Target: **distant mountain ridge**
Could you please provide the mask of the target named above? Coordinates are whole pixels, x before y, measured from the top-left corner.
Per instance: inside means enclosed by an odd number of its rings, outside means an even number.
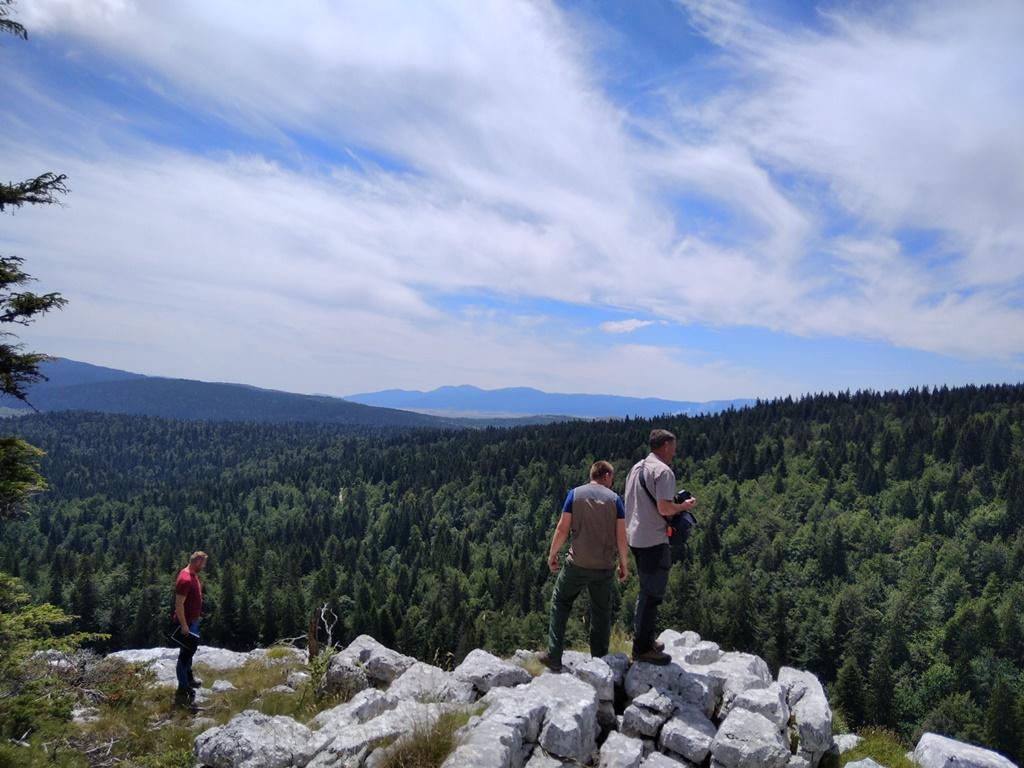
[[[517,387],[488,390],[468,385],[445,386],[429,391],[394,389],[349,395],[344,399],[367,405],[396,408],[437,415],[456,416],[516,416],[546,414],[554,414],[583,418],[655,417],[664,414],[696,415],[716,413],[724,410],[752,405],[757,401],[750,399],[721,400],[704,402],[680,401],[657,398],[639,398],[613,395],[550,393],[527,387]]]
[[[246,385],[147,376],[66,359],[58,359],[42,364],[41,371],[49,379],[29,387],[29,400],[40,411],[89,411],[206,421],[310,422],[393,428],[465,426],[438,417],[387,408],[372,407],[331,397],[298,394],[258,388]],[[0,405],[9,409],[28,410],[28,406],[12,398],[2,397]]]
[[[394,389],[342,398],[325,395],[310,395],[258,388],[252,385],[149,376],[62,358],[43,363],[40,371],[49,378],[28,388],[31,405],[40,411],[88,411],[206,421],[242,421],[272,423],[303,422],[391,428],[455,428],[536,424],[573,419],[648,417],[669,414],[699,415],[752,404],[752,400],[715,401],[704,403],[606,395],[549,393],[526,387],[485,390],[472,386],[447,386],[428,392]],[[0,415],[29,411],[27,405],[10,397],[0,397]]]

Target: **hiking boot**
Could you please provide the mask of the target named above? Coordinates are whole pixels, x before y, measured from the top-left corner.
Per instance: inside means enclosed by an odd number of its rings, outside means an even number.
[[[174,706],[188,709],[191,711],[196,711],[195,700],[195,693],[193,689],[189,688],[176,688],[174,698]]]
[[[633,662],[643,662],[661,666],[671,663],[671,656],[654,648],[649,649],[649,650],[639,654],[634,654]]]
[[[190,688],[197,689],[202,687],[202,681],[192,676],[189,683]]]
[[[555,673],[560,673],[563,669],[562,663],[551,658],[547,652],[538,653],[538,660],[543,664],[551,671]]]
[[[664,651],[665,645],[662,641],[655,640],[653,644],[653,649],[660,652]]]

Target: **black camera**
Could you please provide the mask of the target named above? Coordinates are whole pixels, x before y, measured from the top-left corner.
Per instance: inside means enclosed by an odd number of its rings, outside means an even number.
[[[670,544],[673,549],[681,548],[685,543],[697,522],[696,518],[691,511],[683,511],[666,520],[669,530]],[[673,502],[677,504],[684,502],[692,498],[692,493],[682,488],[673,496]]]

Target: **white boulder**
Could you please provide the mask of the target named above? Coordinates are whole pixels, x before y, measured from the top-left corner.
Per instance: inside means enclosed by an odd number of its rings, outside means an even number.
[[[1015,764],[1005,757],[993,751],[967,744],[933,733],[925,733],[920,739],[913,753],[913,760],[922,768],[1018,768]]]
[[[199,764],[213,768],[289,768],[295,764],[302,749],[312,735],[309,729],[291,718],[283,716],[271,716],[252,710],[247,710],[232,718],[226,725],[207,730],[197,737],[194,744],[194,754]]]

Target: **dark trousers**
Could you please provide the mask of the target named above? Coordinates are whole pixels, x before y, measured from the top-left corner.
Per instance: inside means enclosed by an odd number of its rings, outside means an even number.
[[[634,656],[647,652],[654,647],[657,618],[657,610],[664,598],[667,587],[669,572],[672,564],[670,547],[668,543],[645,548],[631,548],[637,564],[640,587],[635,610],[633,652]]]
[[[566,562],[558,574],[553,592],[549,628],[549,657],[556,662],[561,662],[564,646],[565,629],[574,601],[583,590],[587,588],[590,598],[590,645],[591,655],[598,658],[608,654],[611,626],[611,604],[614,569],[585,569]]]
[[[191,682],[194,678],[192,670],[192,661],[198,647],[187,648],[181,645],[176,666],[176,676],[179,689],[190,690],[190,686]],[[196,619],[190,626],[190,631],[198,636],[200,619]]]

